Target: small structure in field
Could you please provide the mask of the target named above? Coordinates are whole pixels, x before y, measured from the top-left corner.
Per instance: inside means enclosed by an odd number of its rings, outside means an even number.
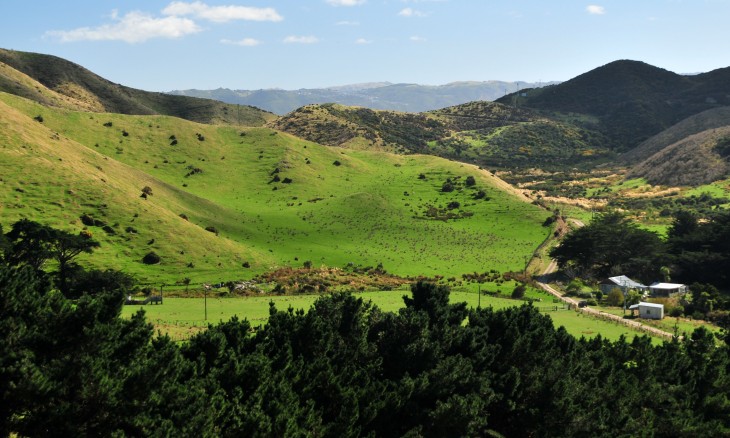
[[[687,293],[687,286],[683,284],[667,283],[661,283],[657,282],[649,286],[649,290],[651,295],[657,297],[668,297],[678,295],[682,295]]]
[[[636,290],[642,292],[647,291],[647,286],[635,281],[624,275],[611,277],[601,282],[599,286],[601,291],[606,295],[613,289],[617,288],[621,290],[624,296],[626,296],[629,290]]]
[[[645,302],[640,302],[640,303],[633,305],[629,307],[633,314],[634,310],[638,310],[640,318],[647,319],[663,319],[664,313],[664,305],[660,304]]]

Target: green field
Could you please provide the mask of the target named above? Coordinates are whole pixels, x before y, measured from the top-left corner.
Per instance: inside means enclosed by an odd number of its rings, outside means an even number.
[[[193,284],[242,279],[283,266],[300,266],[307,260],[314,266],[375,266],[381,262],[387,271],[399,275],[456,276],[471,272],[521,270],[533,251],[551,231],[540,226],[549,213],[498,187],[496,177],[476,167],[429,156],[392,154],[325,147],[271,129],[205,125],[165,116],[132,116],[75,112],[46,107],[0,92],[0,174],[0,221],[5,229],[22,217],[75,232],[84,228],[79,216],[87,214],[107,225],[87,227],[103,245],[93,256],[80,259],[85,264],[118,269],[134,275],[143,283],[174,283],[189,277]],[[140,259],[151,250],[162,257],[160,265],[146,266]],[[452,192],[441,191],[448,178],[455,184]],[[144,186],[152,188],[152,197],[140,198]],[[469,175],[476,181],[472,187],[464,184]],[[474,199],[479,190],[486,196]],[[40,114],[44,122],[32,120]]]
[[[293,296],[269,296],[230,298],[207,297],[207,322],[205,318],[206,298],[166,298],[163,305],[131,306],[124,306],[122,316],[127,318],[140,309],[144,310],[148,319],[158,330],[169,335],[176,340],[183,340],[212,324],[226,321],[235,316],[241,319],[247,319],[254,327],[266,323],[269,315],[269,303],[273,302],[278,310],[285,310],[289,308],[308,310],[318,295],[297,295]],[[563,309],[556,311],[545,311],[553,320],[555,327],[564,326],[568,332],[577,337],[594,337],[598,334],[613,341],[623,335],[630,339],[638,333],[622,325],[585,316],[578,312]],[[407,289],[389,291],[365,292],[354,294],[366,300],[370,300],[381,309],[387,311],[396,311],[404,306],[402,297],[410,293]],[[482,296],[480,304],[484,307],[492,306],[495,310],[522,304],[521,302],[505,298]],[[451,302],[466,302],[471,307],[476,307],[479,299],[477,293],[452,291],[450,296]],[[546,300],[542,303],[534,303],[539,307],[551,307],[556,304]],[[653,338],[654,342],[661,343],[661,339]]]

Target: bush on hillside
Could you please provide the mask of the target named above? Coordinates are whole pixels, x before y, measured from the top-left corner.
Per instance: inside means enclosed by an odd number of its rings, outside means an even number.
[[[141,259],[144,264],[151,265],[157,264],[161,262],[161,257],[158,255],[153,251],[152,251],[148,253]]]

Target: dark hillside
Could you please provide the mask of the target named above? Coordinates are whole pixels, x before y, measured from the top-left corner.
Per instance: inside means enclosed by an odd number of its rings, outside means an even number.
[[[712,129],[721,127],[730,126],[730,107],[719,107],[721,108],[710,109],[687,118],[667,129],[653,136],[640,144],[635,148],[621,156],[620,160],[628,165],[632,165],[647,159],[665,148],[689,136]]]
[[[497,102],[553,112],[585,114],[598,117],[600,121],[602,131],[612,139],[614,149],[621,151],[629,150],[650,136],[667,128],[686,116],[683,102],[672,97],[690,89],[694,86],[691,79],[642,62],[624,60],[616,61],[583,74],[566,82],[540,90],[524,90],[525,96],[506,96]],[[708,109],[707,104],[701,109]]]
[[[0,49],[0,61],[34,79],[47,88],[65,96],[96,107],[98,111],[135,115],[151,115],[156,114],[169,115],[203,123],[227,123],[251,126],[259,126],[274,118],[272,114],[253,107],[225,104],[214,100],[177,96],[134,89],[110,82],[79,65],[55,56]],[[10,87],[8,81],[0,80],[0,90],[13,94],[18,92],[18,87]],[[25,89],[19,95],[29,98],[35,97]]]
[[[599,124],[595,127],[609,138],[614,150],[620,152],[629,151],[645,140],[686,118],[704,111],[730,104],[730,69],[720,69],[707,73],[691,76],[683,76],[642,62],[623,60],[604,65],[561,84],[536,90],[525,90],[519,95],[507,95],[497,102],[540,110],[547,115],[563,117],[567,115],[583,115],[597,118]]]

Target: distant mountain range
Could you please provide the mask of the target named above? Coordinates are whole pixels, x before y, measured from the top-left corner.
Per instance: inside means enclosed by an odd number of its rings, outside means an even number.
[[[558,83],[554,82],[541,83],[492,81],[464,81],[434,86],[413,84],[381,82],[357,84],[313,89],[285,90],[277,89],[251,90],[234,90],[223,88],[212,90],[174,90],[168,94],[213,99],[233,104],[250,105],[281,115],[286,114],[305,105],[324,103],[335,103],[347,106],[359,106],[367,108],[408,112],[423,112],[474,101],[486,100],[491,101],[510,93],[516,92],[524,88],[533,88]]]

